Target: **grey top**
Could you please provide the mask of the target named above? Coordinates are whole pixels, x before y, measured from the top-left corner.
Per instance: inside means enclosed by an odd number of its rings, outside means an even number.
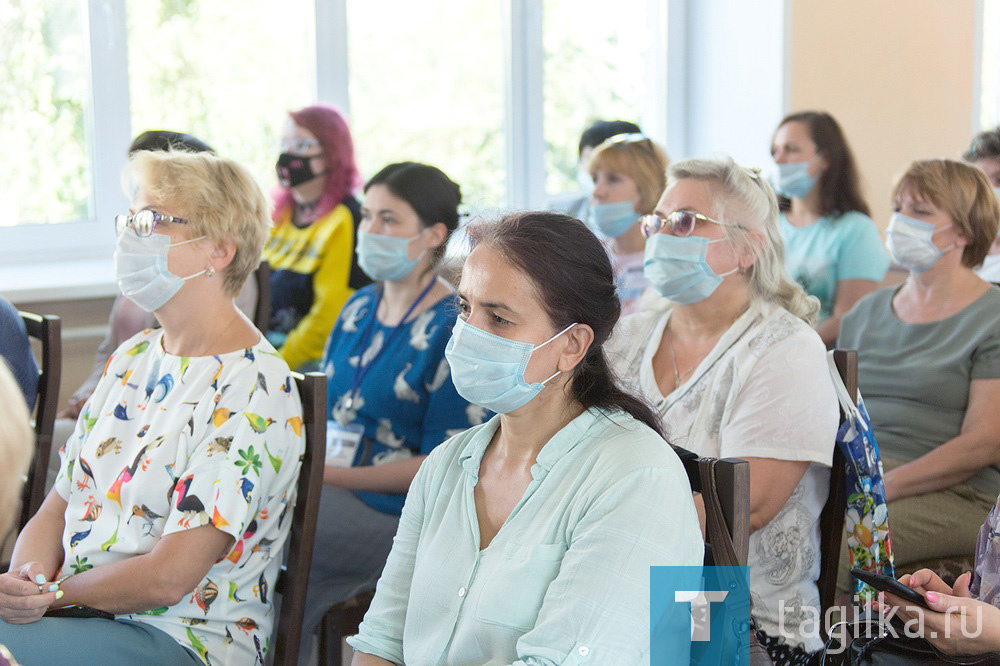
[[[860,301],[842,320],[837,346],[843,349],[856,349],[859,353],[859,385],[874,426],[877,441],[883,456],[910,462],[960,434],[968,402],[971,379],[1000,378],[1000,289],[992,287],[984,295],[956,314],[936,322],[913,324],[902,322],[892,309],[892,299],[900,287],[891,287],[874,292]],[[1000,466],[989,466],[967,480],[976,489],[993,494],[1000,492]]]

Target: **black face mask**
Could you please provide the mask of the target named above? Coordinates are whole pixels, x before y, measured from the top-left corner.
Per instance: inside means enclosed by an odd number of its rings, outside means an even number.
[[[276,171],[279,182],[284,187],[295,187],[319,177],[323,173],[315,173],[311,166],[312,157],[305,157],[289,153],[281,153],[276,164]]]

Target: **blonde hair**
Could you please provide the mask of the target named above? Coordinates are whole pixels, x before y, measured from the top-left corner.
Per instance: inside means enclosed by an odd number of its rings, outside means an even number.
[[[977,168],[965,163],[946,159],[916,160],[897,180],[892,193],[894,201],[904,188],[911,189],[920,197],[927,200],[948,214],[959,234],[968,241],[962,255],[962,265],[971,268],[981,265],[997,237],[1000,221],[1000,208],[995,194],[986,176]]]
[[[0,542],[2,542],[12,524],[21,494],[21,488],[33,454],[34,444],[34,435],[29,424],[29,414],[23,395],[5,361],[0,360],[0,422],[3,426],[0,430]]]
[[[668,187],[680,180],[691,179],[709,184],[717,219],[730,223],[723,227],[727,238],[737,249],[755,256],[754,264],[745,271],[752,298],[758,301],[777,304],[811,325],[815,325],[819,308],[818,299],[805,293],[802,287],[788,276],[784,264],[784,246],[779,230],[779,209],[775,194],[758,171],[742,167],[729,157],[708,159],[704,158],[690,159],[671,165],[667,172]]]
[[[270,226],[268,203],[261,189],[247,169],[233,160],[206,153],[172,151],[139,151],[132,156],[123,176],[125,190],[132,196],[141,186],[152,199],[176,209],[180,216],[188,220],[192,237],[206,236],[210,242],[219,243],[230,240],[237,246],[233,259],[222,272],[224,289],[231,296],[238,294],[250,273],[258,266]]]
[[[596,148],[591,155],[589,165],[589,173],[593,176],[598,169],[622,174],[630,178],[636,183],[640,198],[638,212],[643,215],[652,213],[660,196],[665,188],[668,159],[666,152],[653,141],[642,135],[627,134],[613,137],[605,141]]]

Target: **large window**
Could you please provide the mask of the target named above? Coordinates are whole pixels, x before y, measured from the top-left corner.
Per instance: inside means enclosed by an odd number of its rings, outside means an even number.
[[[646,53],[652,43],[646,14],[647,0],[617,0],[611,12],[605,0],[544,0],[544,124],[546,144],[546,190],[552,194],[577,189],[576,173],[580,133],[595,120],[626,120],[639,123],[642,115],[646,85],[644,81]]]
[[[349,66],[351,119],[361,170],[367,178],[388,163],[407,159],[436,165],[461,185],[466,207],[477,208],[502,205],[504,198],[504,107],[502,14],[499,0],[423,0],[417,3],[394,0],[351,0],[348,4]]]
[[[593,119],[665,117],[665,103],[650,107],[663,87],[649,74],[650,44],[666,38],[666,31],[650,13],[665,12],[663,0],[620,0],[613,12],[596,0],[27,0],[0,0],[0,80],[4,84],[0,104],[0,163],[5,177],[0,189],[0,267],[85,258],[109,263],[115,237],[109,220],[127,205],[119,183],[128,143],[139,130],[168,129],[189,132],[251,167],[265,189],[273,187],[276,144],[286,112],[312,103],[320,90],[324,99],[342,105],[350,118],[362,174],[367,177],[391,161],[418,160],[439,166],[462,186],[466,211],[517,205],[543,205],[546,196],[575,188],[577,137]]]
[[[0,0],[0,91],[0,165],[0,226],[71,221],[89,217],[93,210],[93,178],[88,149],[89,137],[88,120],[90,103],[89,50],[84,4],[76,0]]]
[[[274,165],[277,155],[277,140],[283,128],[287,112],[311,103],[315,96],[313,0],[144,0],[128,4],[128,52],[130,105],[133,134],[148,129],[167,129],[192,133],[223,154],[249,165],[266,191],[275,184]]]

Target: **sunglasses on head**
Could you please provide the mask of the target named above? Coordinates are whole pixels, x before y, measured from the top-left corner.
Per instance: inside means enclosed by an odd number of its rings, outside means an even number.
[[[640,218],[641,229],[644,236],[649,238],[665,229],[672,235],[680,237],[686,237],[690,235],[699,221],[710,222],[722,226],[728,226],[740,228],[745,228],[740,225],[721,222],[695,212],[682,210],[673,212],[665,218],[655,214],[645,215]]]
[[[163,215],[151,209],[143,209],[132,215],[122,214],[116,215],[114,219],[115,223],[116,232],[119,236],[127,227],[131,226],[139,237],[147,237],[151,235],[156,227],[157,223],[161,222],[187,224],[187,220],[167,215]]]

